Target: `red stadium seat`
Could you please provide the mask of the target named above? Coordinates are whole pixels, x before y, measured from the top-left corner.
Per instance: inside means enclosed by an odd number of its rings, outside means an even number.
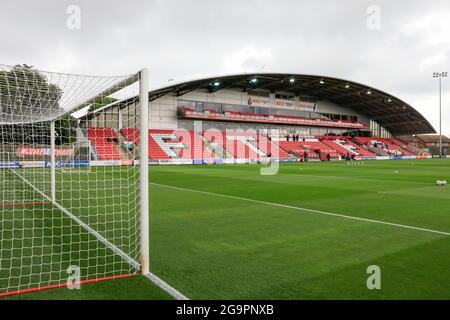
[[[111,128],[88,128],[87,131],[89,140],[91,141],[93,146],[97,152],[100,160],[121,160],[121,156],[118,150],[118,146],[117,142],[119,137],[115,131]]]

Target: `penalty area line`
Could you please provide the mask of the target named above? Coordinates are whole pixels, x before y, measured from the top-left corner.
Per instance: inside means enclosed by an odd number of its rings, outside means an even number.
[[[311,213],[330,216],[338,217],[353,220],[386,225],[394,227],[407,229],[425,232],[447,236],[450,236],[450,232],[447,232],[424,228],[402,224],[378,220],[370,219],[329,212],[299,207],[270,202],[235,196],[204,191],[174,186],[156,183],[151,182],[150,184],[158,186],[163,187],[184,191],[198,193],[215,196],[239,200],[261,204],[284,208]]]

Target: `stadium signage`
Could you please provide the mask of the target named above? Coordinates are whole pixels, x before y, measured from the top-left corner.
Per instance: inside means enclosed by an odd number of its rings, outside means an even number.
[[[57,161],[56,163],[56,167],[62,168],[66,168],[66,167],[70,168],[79,167],[89,167],[90,165],[90,161],[86,160],[77,160],[75,161]]]
[[[316,111],[316,103],[312,103],[299,101],[294,101],[288,100],[276,99],[275,103],[276,107],[280,107],[290,109],[297,109],[305,111]]]
[[[281,99],[275,99],[274,105],[269,98],[253,97],[249,97],[247,103],[249,106],[264,107],[276,107],[288,109],[296,109],[306,111],[316,111],[317,105],[316,103],[300,101],[296,101]]]
[[[250,106],[267,107],[271,107],[271,103],[270,99],[265,99],[258,97],[249,97],[247,104]]]
[[[20,147],[22,148],[18,148],[18,153],[19,157],[34,156],[42,157],[47,156],[51,156],[51,149],[49,148],[34,148]],[[72,156],[74,153],[74,149],[72,148],[56,148],[55,151],[56,156]]]
[[[95,160],[90,162],[90,165],[94,167],[109,166],[118,166],[122,165],[122,161],[118,160]]]
[[[46,162],[44,161],[20,161],[20,167],[25,168],[42,168],[46,167]]]
[[[77,160],[73,161],[56,161],[56,167],[59,168],[68,168],[83,167],[87,167],[91,166],[91,162],[87,160]],[[44,161],[46,169],[51,167],[51,162],[49,161]]]
[[[20,163],[18,162],[0,162],[0,167],[13,168],[18,168],[20,167]]]

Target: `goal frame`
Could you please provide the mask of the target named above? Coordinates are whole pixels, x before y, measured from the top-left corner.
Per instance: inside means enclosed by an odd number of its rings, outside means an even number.
[[[148,162],[149,139],[148,135],[149,129],[149,94],[148,90],[149,84],[149,80],[148,69],[145,68],[140,71],[139,93],[140,113],[140,185],[140,205],[141,243],[141,273],[146,274],[150,274],[150,239],[149,216],[149,160]]]
[[[148,69],[144,68],[137,73],[116,84],[116,88],[119,87],[123,88],[131,84],[139,82],[139,111],[140,141],[139,160],[134,163],[139,165],[139,221],[140,232],[139,237],[140,262],[138,260],[136,266],[140,266],[139,273],[145,275],[154,282],[153,278],[160,279],[150,273],[150,259],[149,196],[149,163],[148,159],[149,103],[149,74]],[[56,176],[56,171],[57,163],[56,158],[57,154],[56,139],[56,119],[44,121],[50,124],[50,194],[46,195],[41,192],[43,196],[49,199],[51,204],[57,207],[87,231],[109,247],[117,254],[127,261],[128,256],[119,249],[115,250],[108,240],[95,230],[57,203]],[[45,290],[55,288],[67,287],[69,284],[55,284],[57,285],[41,286],[34,288],[21,289],[14,291],[0,292],[0,298],[2,297]],[[94,97],[82,103],[75,108],[71,110],[72,113],[83,108],[88,106],[96,100],[110,95],[117,91],[112,88],[108,88]],[[102,281],[112,279],[117,279],[131,276],[134,274],[124,274],[106,277],[79,281],[77,284],[82,284]],[[26,182],[25,178],[21,177]]]

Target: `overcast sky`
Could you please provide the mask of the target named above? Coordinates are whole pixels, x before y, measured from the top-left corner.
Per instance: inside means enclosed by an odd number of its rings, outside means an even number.
[[[438,80],[431,78],[434,71],[450,71],[450,1],[348,0],[221,0],[107,0],[66,1],[62,0],[0,0],[0,64],[28,63],[42,70],[99,75],[119,75],[132,73],[144,67],[150,68],[151,88],[166,83],[170,77],[177,81],[205,75],[255,71],[317,74],[337,77],[360,82],[391,93],[415,107],[438,129]],[[443,134],[450,135],[450,77],[443,81]],[[73,8],[73,4],[80,9],[79,21]]]

